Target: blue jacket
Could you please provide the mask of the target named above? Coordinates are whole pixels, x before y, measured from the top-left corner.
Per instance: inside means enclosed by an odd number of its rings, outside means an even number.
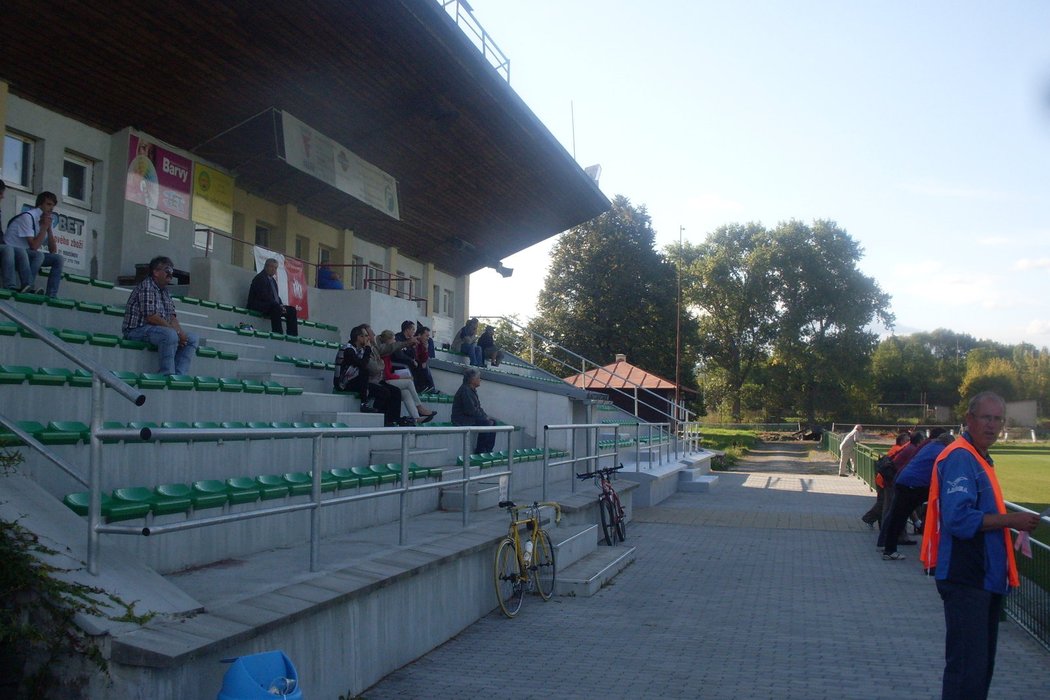
[[[993,488],[985,471],[972,455],[964,449],[959,448],[952,451],[936,464],[940,489],[941,529],[935,578],[984,589],[997,594],[1004,594],[1008,592],[1006,546],[1002,528],[981,532],[984,515],[998,513]],[[965,439],[970,440],[969,433],[962,433]]]

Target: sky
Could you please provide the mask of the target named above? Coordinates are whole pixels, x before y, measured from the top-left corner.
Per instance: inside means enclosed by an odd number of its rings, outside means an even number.
[[[897,335],[944,328],[1002,342],[1050,347],[1050,2],[1039,0],[968,1],[750,0],[469,0],[475,17],[510,60],[510,85],[582,167],[601,164],[600,188],[610,199],[619,194],[649,211],[660,249],[680,239],[697,244],[720,225],[756,221],[770,228],[782,221],[832,219],[865,249],[859,267],[890,294]],[[490,269],[471,275],[470,314],[478,316],[518,314],[523,320],[532,317],[556,237],[503,260],[515,273],[506,280]]]

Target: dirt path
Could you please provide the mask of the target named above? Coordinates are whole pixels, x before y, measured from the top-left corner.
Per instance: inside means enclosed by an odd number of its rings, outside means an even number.
[[[749,473],[758,472],[774,472],[798,474],[815,474],[826,475],[837,474],[838,462],[829,452],[819,450],[818,443],[812,442],[760,442],[729,471]]]

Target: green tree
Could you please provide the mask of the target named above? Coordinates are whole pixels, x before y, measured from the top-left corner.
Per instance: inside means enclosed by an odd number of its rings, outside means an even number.
[[[538,316],[530,326],[539,334],[599,364],[612,362],[616,353],[626,353],[629,362],[666,378],[675,379],[676,271],[654,248],[654,232],[645,207],[634,207],[624,196],[616,196],[609,211],[563,234],[555,245],[543,288],[538,297]],[[691,367],[693,363],[688,345],[682,352],[682,367]],[[683,372],[683,384],[693,385],[692,372]],[[564,376],[573,370],[564,366],[551,370]],[[683,318],[683,338],[690,331],[690,320]]]
[[[877,321],[890,328],[895,320],[889,309],[889,296],[883,292],[873,278],[863,274],[857,266],[864,252],[859,244],[833,221],[817,220],[811,226],[798,221],[782,222],[772,233],[774,252],[773,266],[778,279],[780,318],[775,348],[776,361],[787,370],[788,390],[801,398],[801,408],[809,421],[815,421],[818,414],[835,415],[862,410],[857,404],[864,397],[870,359],[877,342],[877,334],[869,329]]]
[[[722,370],[721,382],[734,423],[741,420],[741,391],[755,369],[765,358],[778,329],[776,282],[771,266],[772,248],[770,236],[758,223],[736,224],[717,228],[703,244],[666,248],[667,254],[682,265],[684,270],[682,288],[683,300],[688,306],[698,309],[698,349],[704,360]]]
[[[1008,401],[1024,397],[1019,396],[1019,376],[1016,368],[1010,361],[983,353],[974,351],[967,357],[967,369],[960,387],[960,394],[964,401],[976,394],[983,391],[994,391]]]

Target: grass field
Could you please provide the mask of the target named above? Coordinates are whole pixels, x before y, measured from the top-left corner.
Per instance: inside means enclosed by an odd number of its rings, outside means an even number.
[[[993,445],[990,451],[1003,492],[1004,499],[1038,512],[1050,507],[1050,444],[1038,443],[1007,443]],[[1046,543],[1050,543],[1050,526],[1044,522],[1034,533],[1035,538]]]

